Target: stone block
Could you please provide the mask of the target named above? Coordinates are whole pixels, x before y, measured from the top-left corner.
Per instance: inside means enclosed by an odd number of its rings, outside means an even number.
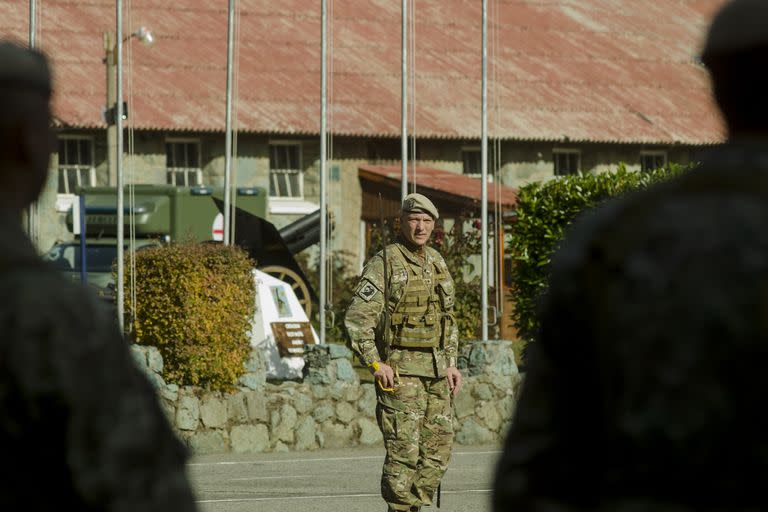
[[[248,421],[249,417],[244,394],[239,392],[237,392],[226,397],[227,416],[229,421],[235,424],[244,423]]]
[[[163,370],[163,359],[157,347],[152,346],[148,346],[146,353],[147,363],[149,370],[158,374],[162,374]]]
[[[283,404],[280,410],[279,417],[279,421],[274,429],[273,429],[271,438],[273,442],[277,440],[285,442],[289,444],[293,444],[295,439],[295,431],[298,418],[296,410],[291,406],[287,404]]]
[[[217,453],[223,453],[227,452],[227,440],[225,432],[216,430],[214,431],[201,431],[193,433],[186,441],[192,453],[197,455]]]
[[[150,371],[146,371],[145,375],[156,390],[162,390],[166,385],[164,380],[161,375]]]
[[[188,395],[180,397],[176,413],[176,419],[175,423],[178,429],[183,430],[195,430],[198,428],[200,412],[199,409],[199,401],[197,397]]]
[[[322,400],[328,398],[329,394],[329,390],[327,385],[321,384],[315,384],[310,386],[311,392],[314,398],[318,400]]]
[[[357,403],[358,408],[366,417],[374,417],[377,403],[377,398],[375,389],[373,384],[365,384],[360,386],[362,393]]]
[[[239,378],[238,383],[241,386],[249,390],[258,390],[263,388],[266,382],[265,374],[263,375],[252,373],[245,373]]]
[[[351,350],[344,345],[332,343],[327,344],[329,359],[351,359],[353,354]]]
[[[359,383],[355,385],[348,386],[344,394],[344,400],[355,403],[359,400],[362,395],[363,391]]]
[[[499,411],[501,416],[504,421],[510,421],[512,418],[515,410],[516,402],[515,398],[511,395],[504,398],[499,401]]]
[[[328,401],[324,401],[315,408],[313,412],[313,416],[318,423],[323,423],[330,419],[334,416],[335,412],[333,407]]]
[[[475,341],[467,343],[463,348],[459,357],[458,366],[465,371],[467,376],[484,375],[514,375],[518,374],[511,342],[504,340],[489,340],[487,341]]]
[[[307,416],[300,420],[296,429],[295,440],[295,449],[300,451],[313,450],[319,446],[316,441],[317,435],[317,424],[311,416]]]
[[[144,346],[133,344],[130,346],[130,350],[131,356],[137,366],[141,371],[146,373],[148,368],[147,356],[146,351]]]
[[[215,395],[207,395],[202,400],[200,406],[200,415],[203,423],[206,427],[213,428],[222,428],[226,426],[228,418],[227,406],[226,401]]]
[[[356,409],[352,405],[347,402],[339,402],[336,406],[336,416],[339,421],[344,424],[349,424],[356,417],[357,413]]]
[[[376,423],[366,418],[361,418],[356,421],[360,432],[359,439],[360,444],[366,446],[374,445],[383,443],[383,437],[379,428]]]
[[[244,392],[249,419],[252,421],[261,422],[267,422],[269,418],[269,414],[267,406],[267,399],[262,393],[256,392]]]
[[[502,418],[494,402],[482,402],[476,409],[476,417],[491,431],[496,432],[500,429],[502,422]]]
[[[474,397],[480,400],[490,400],[494,397],[494,393],[492,392],[491,388],[488,384],[484,383],[480,383],[474,386],[473,385],[472,393]]]
[[[329,387],[329,391],[330,397],[336,400],[343,400],[347,388],[350,384],[343,381],[336,381]]]
[[[490,375],[488,381],[497,397],[502,397],[513,394],[516,387],[520,379],[519,374],[506,376],[498,375]]]
[[[303,415],[309,413],[314,407],[314,403],[311,397],[308,394],[303,393],[295,395],[293,402],[294,407],[298,413]]]
[[[230,435],[230,440],[233,452],[240,453],[258,453],[267,451],[269,448],[269,433],[266,425],[239,425],[232,428]]]
[[[461,423],[455,438],[457,443],[463,445],[487,444],[496,441],[496,436],[488,429],[478,424],[475,420],[470,418]]]
[[[457,418],[464,418],[474,414],[475,404],[476,403],[471,393],[466,390],[462,390],[455,396],[453,401],[455,413]]]
[[[351,363],[348,359],[335,359],[331,364],[335,371],[335,375],[337,380],[354,384],[359,384],[359,378],[357,374],[354,370]]]
[[[324,448],[346,448],[353,445],[354,435],[354,428],[350,425],[342,425],[328,421],[322,424],[321,430],[324,440]]]
[[[161,407],[169,423],[173,424],[175,419],[176,413],[176,409],[174,403],[164,399],[161,399],[160,402]]]
[[[290,448],[284,443],[282,441],[278,441],[275,445],[273,449],[273,452],[279,453],[283,453],[290,452]]]
[[[166,384],[166,386],[160,388],[160,396],[165,399],[171,402],[176,402],[178,398],[178,393],[179,389],[178,385],[174,384]]]

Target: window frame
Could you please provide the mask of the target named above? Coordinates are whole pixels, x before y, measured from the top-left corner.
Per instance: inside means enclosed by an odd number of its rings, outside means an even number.
[[[663,162],[662,167],[666,167],[669,163],[668,154],[668,150],[640,150],[640,172],[648,172],[654,170],[658,168],[657,166],[650,168],[644,168],[644,158],[647,157],[654,157],[652,158],[663,157]]]
[[[301,141],[289,140],[270,140],[268,143],[268,149],[269,167],[268,171],[269,199],[279,201],[304,201],[304,179],[303,156],[303,146]],[[272,148],[275,146],[285,146],[296,147],[297,155],[297,169],[272,169]],[[298,195],[272,195],[272,189],[273,171],[279,174],[290,175],[295,174],[298,178]]]
[[[78,164],[63,164],[60,152],[57,146],[57,178],[61,181],[61,172],[65,171],[65,178],[63,181],[65,185],[65,192],[59,191],[57,184],[57,196],[61,198],[72,198],[76,195],[74,191],[69,191],[69,172],[75,171],[77,174],[77,186],[83,186],[80,171],[87,171],[89,183],[85,186],[96,186],[95,147],[94,137],[89,135],[67,134],[62,134],[57,136],[57,142],[71,140],[86,141],[89,143],[90,161],[90,165]]]
[[[479,146],[462,146],[461,149],[462,174],[466,176],[473,177],[480,177],[482,174],[482,148]],[[479,168],[477,172],[467,172],[465,165],[465,159],[464,157],[465,153],[471,153],[479,153]]]
[[[553,148],[552,152],[553,168],[553,174],[556,176],[560,176],[577,175],[581,173],[581,150],[572,148]],[[576,171],[564,173],[558,171],[558,163],[557,156],[560,155],[576,155]]]
[[[183,187],[188,187],[204,186],[202,167],[202,158],[201,139],[192,137],[166,137],[165,142],[165,146],[166,159],[165,164],[166,184]],[[198,167],[168,167],[168,144],[191,144],[196,145]],[[177,173],[184,172],[184,179],[185,183],[179,184],[176,179]],[[190,173],[194,173],[197,183],[190,184]],[[174,178],[171,180],[171,175]]]

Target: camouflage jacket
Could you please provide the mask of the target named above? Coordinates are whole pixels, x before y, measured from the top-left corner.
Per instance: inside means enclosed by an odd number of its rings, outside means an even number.
[[[389,346],[385,346],[384,306],[384,263],[383,252],[379,252],[367,262],[353,298],[345,314],[345,325],[349,335],[351,348],[357,353],[363,364],[369,365],[375,361],[384,361],[393,366],[399,374],[430,377],[443,377],[447,368],[456,365],[458,334],[455,322],[449,322],[446,326],[443,345],[429,349],[410,349],[391,346],[392,332],[388,335]],[[401,243],[387,245],[387,265],[389,314],[394,313],[405,289],[409,273],[407,269],[401,268],[401,260],[410,266],[412,271],[420,272],[423,280],[430,286],[436,286],[435,280],[439,275],[446,282],[444,288],[450,291],[449,307],[441,307],[443,313],[453,313],[453,281],[442,256],[433,248],[425,247],[423,255],[414,253]],[[399,258],[394,255],[396,251],[402,252],[403,258]]]
[[[0,510],[39,509],[177,511],[192,511],[197,508],[185,472],[186,449],[174,434],[158,401],[154,388],[135,365],[127,344],[118,332],[115,319],[92,292],[68,282],[41,260],[16,220],[0,219],[0,384],[0,450],[7,461],[0,473]],[[26,487],[31,481],[44,483],[43,492],[27,492]]]

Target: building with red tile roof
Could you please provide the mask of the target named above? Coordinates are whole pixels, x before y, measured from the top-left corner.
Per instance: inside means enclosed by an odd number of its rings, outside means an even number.
[[[598,172],[624,162],[633,169],[693,161],[697,148],[721,142],[726,131],[713,103],[708,76],[697,59],[710,18],[724,0],[658,0],[651,2],[620,0],[489,0],[489,124],[494,182],[511,187],[572,172]],[[126,35],[146,26],[153,32],[154,44],[147,47],[129,36],[124,47],[125,91],[134,152],[126,159],[138,183],[223,184],[227,19],[226,2],[133,0],[125,3]],[[314,0],[239,0],[236,53],[237,184],[270,187],[273,220],[280,225],[317,207],[320,112],[320,3]],[[377,0],[330,0],[329,127],[332,134],[329,203],[335,217],[347,223],[334,246],[362,255],[360,230],[355,227],[364,212],[361,179],[384,166],[399,166],[401,21],[400,2]],[[475,176],[478,172],[481,118],[481,3],[467,0],[420,0],[415,2],[413,59],[415,107],[412,129],[417,138],[415,158],[419,167]],[[63,211],[76,184],[109,182],[104,114],[106,99],[105,32],[115,31],[115,0],[46,0],[39,5],[37,43],[52,59],[55,75],[54,113],[61,141],[56,167],[58,180],[51,180]],[[0,36],[25,41],[28,33],[28,3],[0,1]],[[62,228],[46,236],[66,236]]]

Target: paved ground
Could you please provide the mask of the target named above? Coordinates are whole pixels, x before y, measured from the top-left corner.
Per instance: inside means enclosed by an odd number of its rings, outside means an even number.
[[[189,466],[189,473],[196,491],[201,512],[243,512],[247,511],[270,512],[384,512],[386,508],[379,494],[379,483],[384,450],[355,448],[346,450],[328,450],[271,454],[199,456],[193,459]],[[443,481],[441,512],[488,512],[493,468],[499,454],[497,446],[484,447],[457,447],[454,451],[452,462]],[[433,507],[425,510],[438,510]]]

